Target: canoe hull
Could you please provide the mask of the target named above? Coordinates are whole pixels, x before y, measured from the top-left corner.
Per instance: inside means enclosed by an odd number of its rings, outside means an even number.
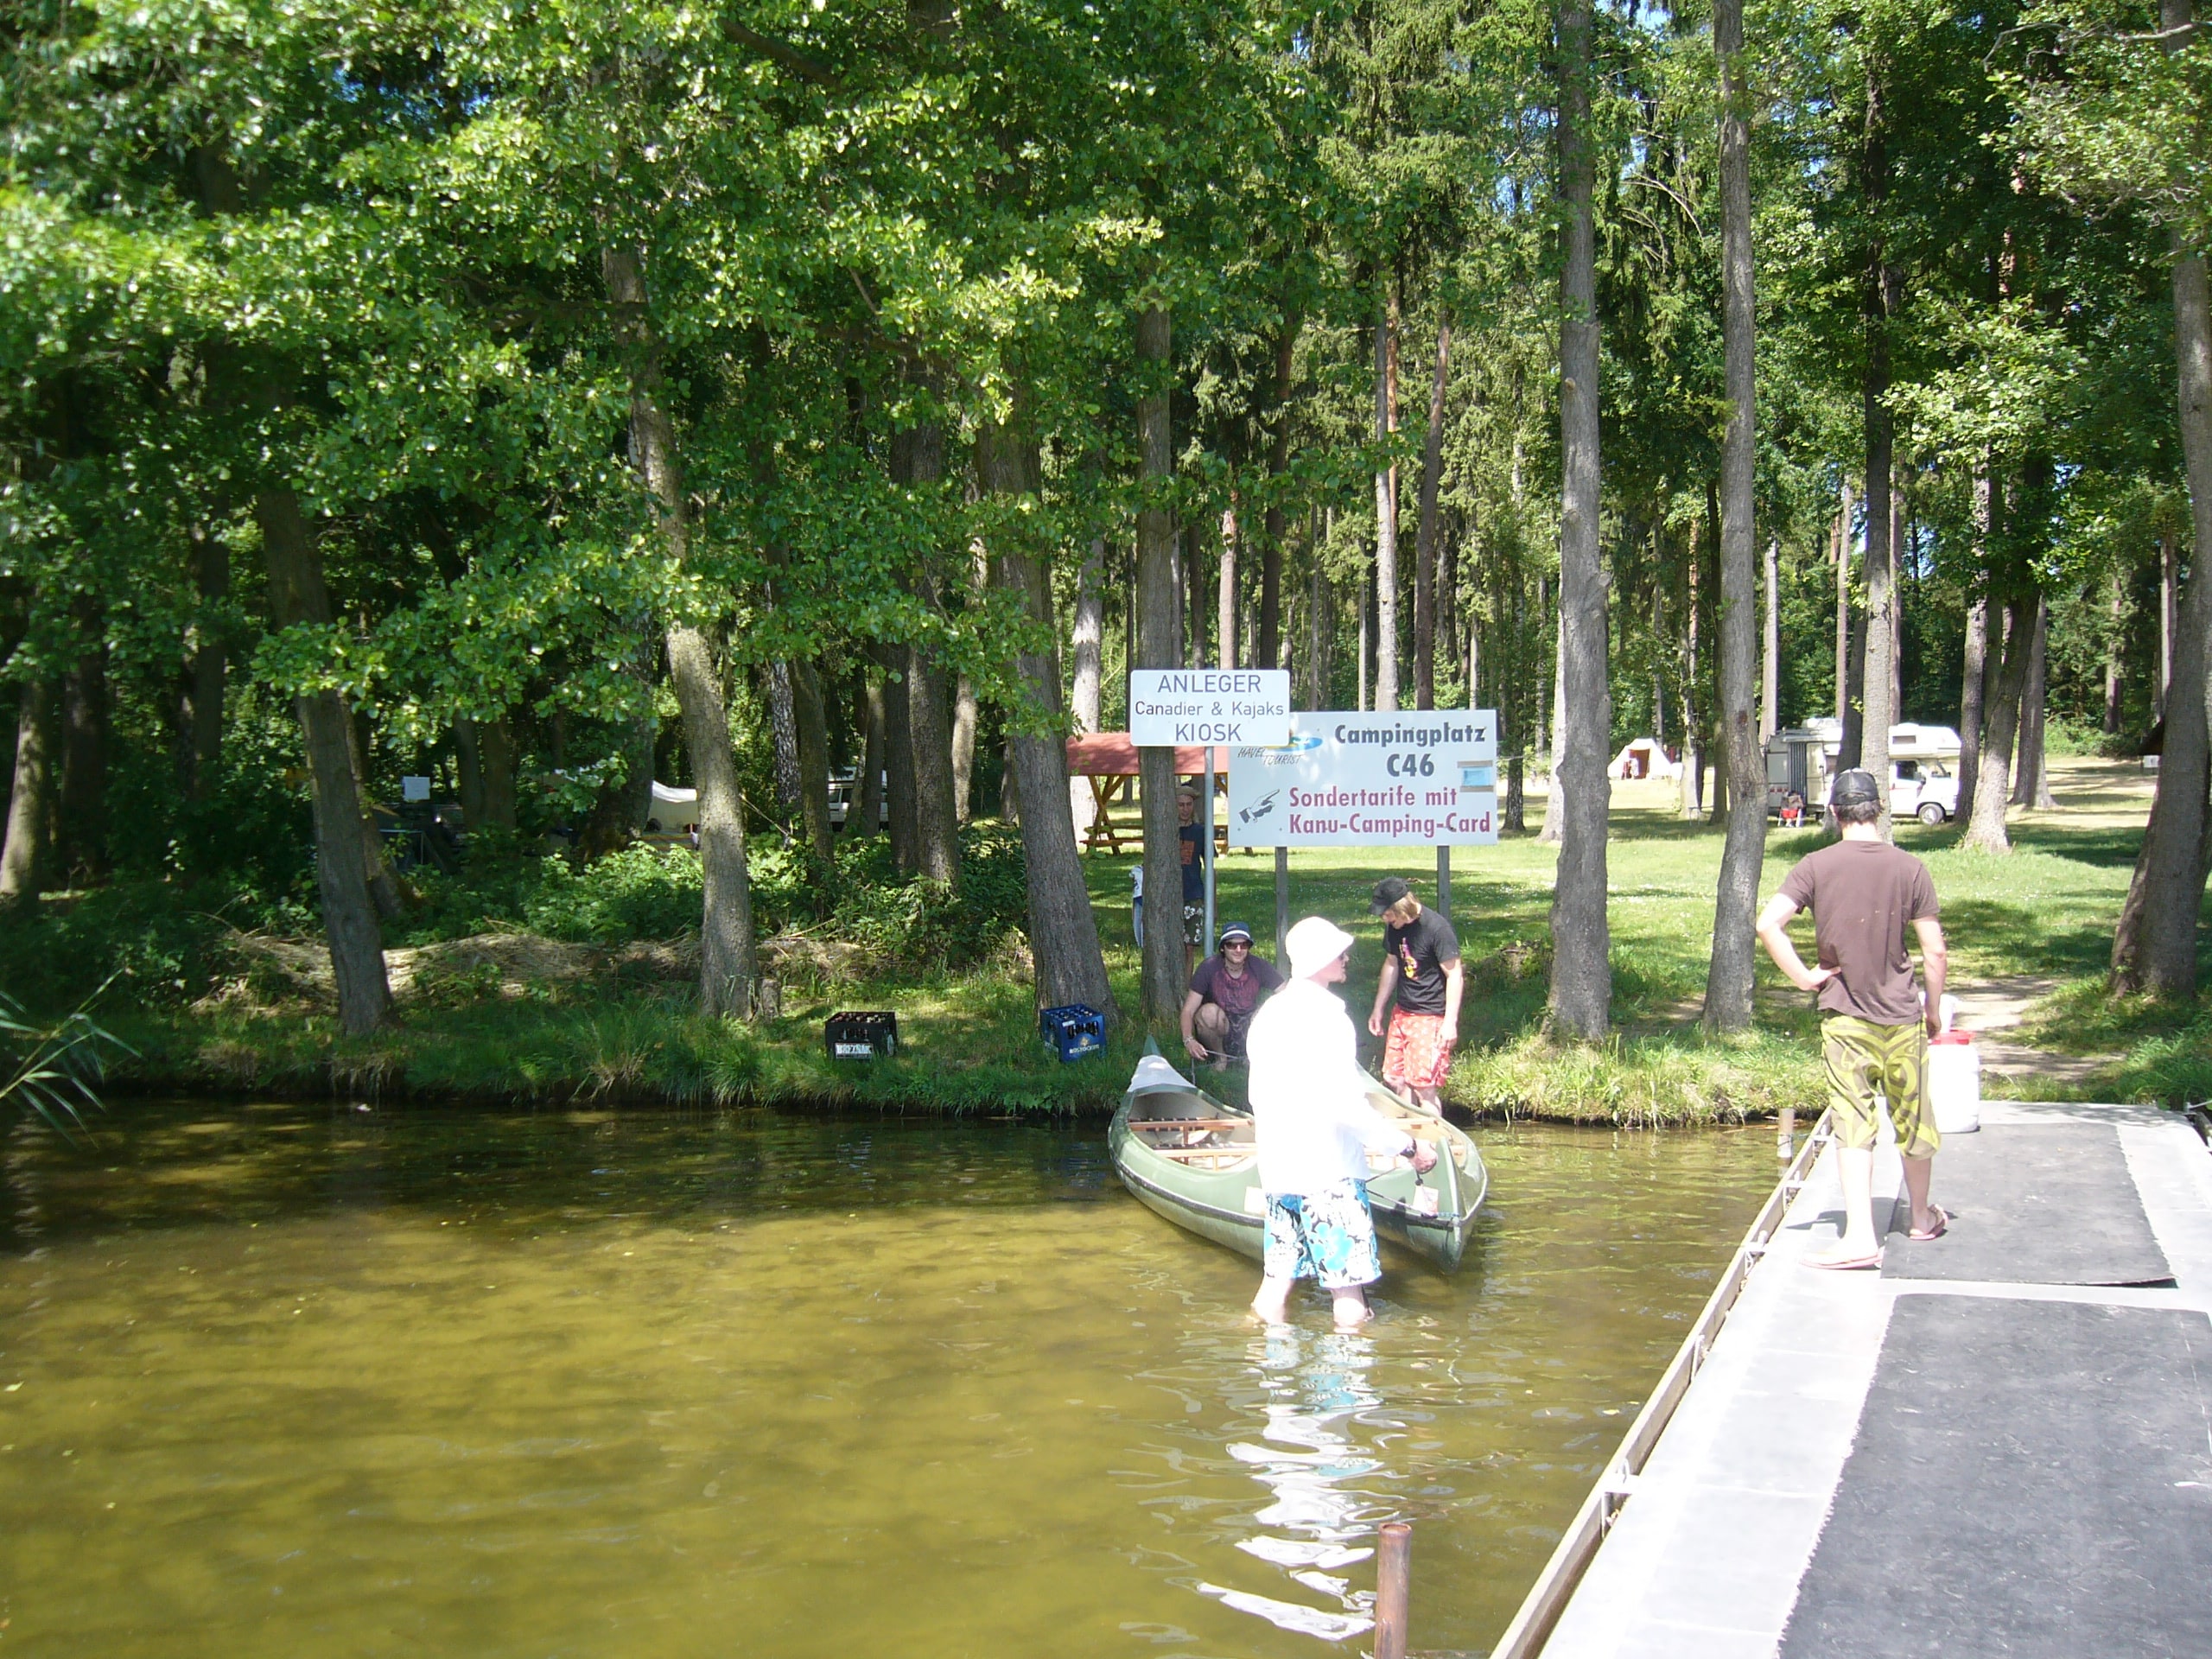
[[[1170,1222],[1257,1262],[1262,1257],[1264,1206],[1254,1164],[1220,1170],[1199,1169],[1160,1155],[1128,1127],[1134,1098],[1126,1096],[1109,1130],[1109,1151],[1125,1186],[1140,1203]],[[1376,1174],[1367,1183],[1378,1236],[1447,1273],[1460,1265],[1476,1214],[1486,1195],[1487,1175],[1477,1147],[1463,1132],[1447,1123],[1440,1127],[1457,1155],[1440,1159],[1434,1171],[1418,1179],[1409,1165]],[[1141,1096],[1147,1118],[1243,1116],[1195,1089],[1166,1096],[1157,1091]],[[1376,1087],[1377,1099],[1395,1115],[1436,1127],[1438,1122],[1404,1107]],[[1414,1194],[1423,1185],[1436,1192],[1437,1214],[1422,1215]]]

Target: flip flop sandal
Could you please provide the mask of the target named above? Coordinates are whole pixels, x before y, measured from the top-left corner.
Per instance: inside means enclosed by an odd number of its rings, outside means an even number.
[[[1941,1206],[1930,1205],[1935,1217],[1932,1226],[1925,1230],[1915,1229],[1909,1231],[1908,1237],[1913,1242],[1928,1242],[1943,1236],[1948,1229],[1948,1215]]]
[[[1879,1269],[1885,1257],[1879,1249],[1868,1255],[1842,1259],[1805,1258],[1803,1263],[1808,1268],[1834,1271],[1847,1271]]]

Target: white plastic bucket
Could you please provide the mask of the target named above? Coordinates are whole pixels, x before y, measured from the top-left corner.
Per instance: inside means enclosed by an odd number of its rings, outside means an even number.
[[[1980,1058],[1970,1033],[1948,1029],[1929,1039],[1927,1068],[1927,1087],[1936,1128],[1940,1135],[1976,1132],[1980,1127]]]

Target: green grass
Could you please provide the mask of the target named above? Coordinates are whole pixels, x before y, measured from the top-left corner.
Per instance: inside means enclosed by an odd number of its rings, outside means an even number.
[[[406,1005],[396,1028],[365,1040],[344,1039],[323,1011],[241,1003],[155,1007],[107,1021],[140,1052],[118,1071],[137,1087],[520,1102],[782,1102],[918,1113],[1105,1112],[1116,1098],[1141,1039],[1128,1021],[1108,1054],[1064,1066],[1037,1039],[1027,978],[999,964],[958,970],[907,969],[836,987],[787,986],[784,1018],[750,1027],[698,1019],[683,986],[603,979],[570,987],[444,995]],[[1734,1039],[1707,1039],[1699,1026],[1721,841],[1717,828],[1679,822],[1659,798],[1622,791],[1608,851],[1617,1035],[1598,1047],[1550,1041],[1543,1020],[1554,849],[1528,836],[1454,855],[1452,911],[1471,975],[1449,1099],[1473,1112],[1630,1125],[1734,1122],[1821,1103],[1813,1007],[1759,957],[1756,1028]],[[2020,1041],[2112,1058],[2087,1082],[2040,1090],[2101,1098],[2181,1100],[2212,1094],[2212,1016],[2103,996],[2105,959],[2140,836],[2139,798],[2108,792],[2125,771],[2082,761],[2084,810],[2031,817],[2016,830],[2016,853],[1997,860],[1959,851],[1957,831],[1903,825],[1898,842],[1928,861],[1942,898],[1955,983],[2031,975],[2057,982]],[[1380,925],[1367,915],[1368,892],[1382,874],[1404,874],[1433,895],[1433,855],[1338,849],[1291,855],[1291,916],[1331,915],[1357,936],[1347,999],[1363,1022],[1380,962]],[[1135,1008],[1138,965],[1129,931],[1129,856],[1084,861],[1118,1001]],[[889,1007],[899,1014],[902,1053],[890,1062],[834,1063],[823,1052],[822,1020],[837,1007]],[[1272,855],[1235,852],[1218,861],[1219,916],[1248,923],[1268,951],[1275,918]],[[1772,836],[1759,890],[1769,893],[1817,834]]]

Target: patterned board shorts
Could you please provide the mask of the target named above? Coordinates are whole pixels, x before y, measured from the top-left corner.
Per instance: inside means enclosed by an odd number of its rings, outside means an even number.
[[[1194,946],[1204,944],[1205,913],[1203,905],[1186,904],[1183,907],[1185,943]]]
[[[1827,1078],[1829,1100],[1839,1122],[1841,1145],[1853,1150],[1873,1147],[1878,1138],[1875,1097],[1878,1092],[1886,1100],[1899,1148],[1904,1156],[1918,1159],[1934,1156],[1941,1143],[1928,1106],[1926,1085],[1927,1038],[1923,1022],[1884,1026],[1854,1016],[1834,1014],[1822,1020],[1822,1052]]]
[[[1423,1014],[1394,1007],[1388,1030],[1382,1075],[1384,1082],[1402,1089],[1437,1089],[1442,1086],[1450,1066],[1451,1044],[1441,1014]]]
[[[1365,1286],[1381,1278],[1379,1253],[1364,1182],[1345,1180],[1309,1195],[1269,1195],[1267,1201],[1263,1270],[1268,1279],[1316,1278],[1322,1287],[1332,1290]]]

